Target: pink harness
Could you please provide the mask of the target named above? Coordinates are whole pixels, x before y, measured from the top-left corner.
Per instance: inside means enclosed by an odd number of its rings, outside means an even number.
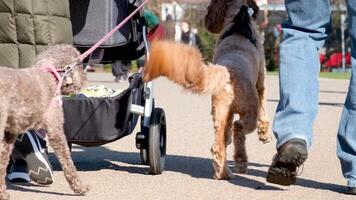
[[[57,69],[52,65],[46,65],[38,68],[35,68],[38,70],[42,72],[48,72],[52,74],[55,78],[57,81],[57,86],[55,92],[54,97],[51,101],[49,107],[50,108],[54,107],[56,103],[60,106],[62,106],[63,102],[60,94],[61,88],[63,81],[64,77],[63,77],[59,74]],[[45,113],[44,118],[47,120],[49,120],[49,111],[52,109],[47,109],[49,110]]]

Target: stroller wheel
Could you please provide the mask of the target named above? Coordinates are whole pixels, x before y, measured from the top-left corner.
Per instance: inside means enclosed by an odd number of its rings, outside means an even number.
[[[154,175],[161,174],[164,170],[165,163],[166,147],[166,120],[164,110],[160,108],[154,108],[151,115],[149,131],[148,144],[148,158],[150,169],[150,174]]]
[[[143,165],[148,165],[148,150],[146,149],[140,149],[140,153],[141,163]]]

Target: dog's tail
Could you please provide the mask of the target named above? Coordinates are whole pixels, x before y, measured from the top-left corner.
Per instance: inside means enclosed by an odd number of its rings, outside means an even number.
[[[203,62],[202,56],[198,49],[184,44],[167,41],[155,41],[152,45],[150,53],[150,57],[144,68],[144,79],[146,82],[154,79],[160,76],[164,76],[187,89],[195,93],[206,93],[206,92],[214,94],[223,88],[230,80],[230,75],[228,69],[219,65],[207,64]]]

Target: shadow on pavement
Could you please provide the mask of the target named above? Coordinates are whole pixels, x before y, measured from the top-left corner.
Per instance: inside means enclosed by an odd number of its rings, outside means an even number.
[[[102,146],[90,148],[88,148],[77,146],[73,147],[72,157],[76,166],[78,171],[98,171],[103,169],[107,169],[137,174],[148,174],[149,166],[141,165],[139,153],[133,152],[122,152],[114,151]],[[191,177],[205,179],[212,179],[213,175],[213,169],[211,159],[178,155],[167,155],[165,163],[165,171],[171,171],[190,175]],[[250,179],[245,176],[234,174],[234,178],[227,181],[238,186],[260,190],[283,190],[277,187],[266,185],[265,183],[255,180]],[[52,152],[50,153],[49,158],[55,171],[61,170],[60,164]],[[265,167],[268,165],[262,165],[255,163],[250,163],[251,166]],[[125,163],[125,166],[120,165],[114,162]],[[76,149],[84,150],[86,151],[75,151]],[[233,163],[231,160],[229,163]]]
[[[7,182],[7,189],[10,190],[16,190],[24,192],[39,193],[49,194],[53,195],[68,196],[79,196],[73,193],[65,193],[55,192],[45,191],[41,190],[41,188],[46,188],[51,186],[45,186],[36,184],[28,183],[13,183]],[[38,187],[39,189],[37,189]],[[68,186],[69,188],[69,185]]]
[[[335,192],[339,193],[343,190],[345,189],[344,186],[331,183],[324,183],[312,180],[309,180],[298,177],[296,185],[303,187],[315,189],[332,191]],[[259,170],[253,169],[249,169],[248,174],[254,176],[263,177],[264,179],[267,175],[267,172]]]
[[[85,151],[75,151],[71,153],[76,166],[79,171],[95,171],[105,169],[109,169],[117,171],[122,171],[137,174],[148,174],[148,166],[142,165],[140,163],[140,157],[139,153],[133,152],[119,152],[108,149],[102,146],[98,147],[90,148],[75,146],[74,149],[80,149]],[[212,179],[213,169],[211,159],[178,155],[167,155],[166,158],[165,171],[171,171],[189,175],[195,178]],[[228,182],[238,186],[250,188],[258,190],[285,190],[275,185],[267,185],[263,182],[247,178],[247,176],[252,176],[266,178],[268,165],[255,163],[249,163],[249,169],[247,175],[242,175],[234,173],[234,178]],[[344,186],[331,183],[326,183],[300,178],[298,178],[296,185],[303,187],[339,192],[343,190]],[[54,154],[50,153],[50,160],[53,165],[55,171],[61,170],[59,163],[54,157]],[[232,170],[233,168],[234,161],[228,161],[228,164]],[[113,162],[121,162],[129,165],[121,166]],[[267,168],[262,170],[257,168]]]

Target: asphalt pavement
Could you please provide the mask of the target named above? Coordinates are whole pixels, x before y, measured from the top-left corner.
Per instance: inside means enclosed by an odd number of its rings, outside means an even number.
[[[280,200],[309,199],[349,199],[356,198],[339,193],[344,189],[346,182],[342,175],[338,158],[336,154],[336,136],[339,120],[349,81],[321,79],[320,84],[320,106],[314,130],[314,144],[310,151],[308,159],[300,171],[300,175],[296,185],[288,187],[267,183],[265,177],[275,151],[275,139],[266,145],[258,141],[257,133],[248,134],[246,147],[248,152],[249,162],[248,174],[242,175],[234,173],[234,178],[230,180],[212,180],[213,171],[211,159],[210,148],[214,140],[214,132],[211,117],[211,99],[209,95],[194,95],[187,91],[163,78],[155,81],[155,105],[164,109],[167,117],[167,153],[165,170],[163,174],[155,176],[148,174],[148,167],[140,164],[139,152],[135,146],[135,135],[139,128],[138,124],[133,134],[114,142],[98,147],[89,148],[78,146],[73,147],[72,157],[82,180],[91,186],[91,190],[84,196],[75,196],[69,187],[64,177],[59,164],[54,154],[50,151],[50,160],[54,167],[54,183],[49,186],[42,186],[34,183],[24,184],[7,184],[12,200],[45,200],[49,199],[62,200],[169,200],[184,199],[208,200],[237,199],[241,200],[266,199]],[[271,123],[279,99],[278,88],[278,76],[267,76],[267,108]],[[128,83],[114,83],[111,74],[105,73],[89,73],[89,85],[103,85],[113,89],[126,88]],[[233,166],[233,150],[231,145],[228,150],[229,165]]]

